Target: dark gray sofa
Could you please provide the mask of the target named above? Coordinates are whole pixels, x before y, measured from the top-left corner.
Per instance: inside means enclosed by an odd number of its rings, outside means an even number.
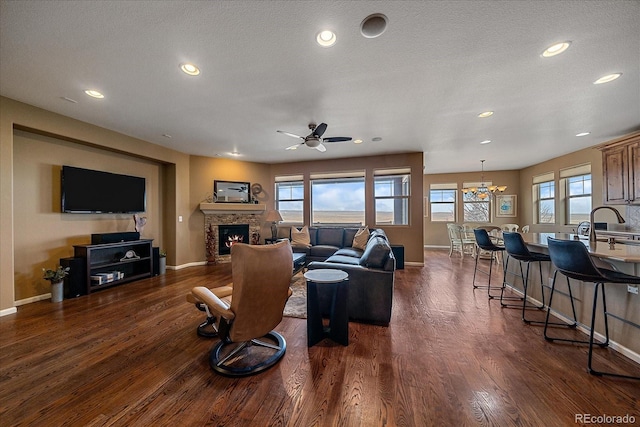
[[[311,243],[310,247],[293,246],[294,252],[303,252],[307,254],[308,264],[307,269],[337,269],[345,271],[349,274],[349,318],[354,321],[387,325],[391,317],[395,269],[395,259],[386,235],[382,229],[375,229],[371,231],[365,250],[352,247],[353,238],[358,230],[357,228],[328,227],[310,227],[309,231]],[[324,312],[329,312],[331,292],[319,292],[319,299]]]

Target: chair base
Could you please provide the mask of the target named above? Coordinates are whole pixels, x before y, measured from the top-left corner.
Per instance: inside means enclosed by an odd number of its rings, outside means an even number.
[[[209,361],[211,368],[218,373],[225,376],[234,377],[240,377],[252,375],[262,372],[274,366],[284,355],[286,351],[286,342],[283,336],[275,331],[272,331],[261,338],[239,343],[221,341],[213,347],[210,354]],[[260,347],[255,351],[251,351],[253,347]],[[257,353],[267,353],[266,355]]]
[[[208,313],[205,321],[198,325],[196,332],[197,332],[197,335],[206,338],[213,338],[218,336],[218,331],[216,323],[216,317],[211,315],[206,305],[200,302],[196,302],[195,305],[198,310]]]

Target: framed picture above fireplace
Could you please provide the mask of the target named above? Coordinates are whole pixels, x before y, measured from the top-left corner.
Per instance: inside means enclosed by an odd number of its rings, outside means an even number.
[[[250,182],[244,182],[224,181],[214,180],[214,195],[216,203],[250,203]]]

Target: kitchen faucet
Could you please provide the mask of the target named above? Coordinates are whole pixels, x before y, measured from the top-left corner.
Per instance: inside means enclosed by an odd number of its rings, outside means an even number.
[[[590,229],[589,242],[596,242],[596,237],[594,220],[594,216],[595,212],[601,209],[610,209],[616,214],[618,222],[621,224],[626,222],[617,209],[610,206],[601,206],[593,209],[590,213]]]

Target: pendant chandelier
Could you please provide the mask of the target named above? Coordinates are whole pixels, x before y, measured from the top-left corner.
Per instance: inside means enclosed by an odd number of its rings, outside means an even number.
[[[480,199],[483,200],[487,198],[493,194],[497,192],[502,193],[508,188],[504,185],[498,186],[494,185],[486,186],[484,180],[484,164],[485,160],[481,160],[482,173],[481,178],[481,185],[478,187],[466,187],[461,190],[464,194],[470,194],[474,195]]]

